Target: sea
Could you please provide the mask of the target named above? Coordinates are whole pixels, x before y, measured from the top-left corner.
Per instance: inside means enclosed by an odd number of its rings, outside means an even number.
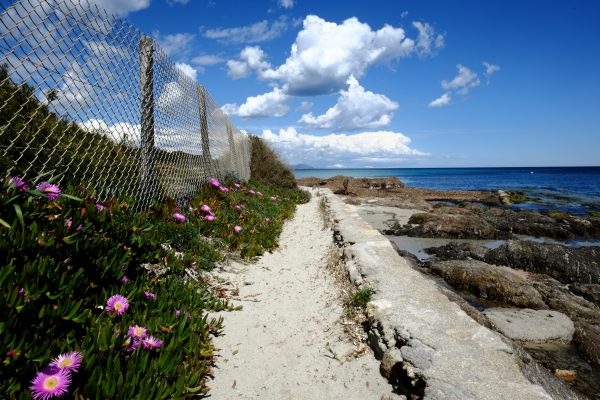
[[[408,187],[414,187],[441,190],[512,190],[522,192],[528,196],[539,200],[516,205],[513,207],[539,210],[556,209],[578,214],[600,211],[600,166],[594,167],[516,167],[494,168],[415,168],[353,169],[294,169],[295,178],[314,177],[327,178],[337,175],[343,175],[358,178],[376,178],[393,176],[399,178]]]

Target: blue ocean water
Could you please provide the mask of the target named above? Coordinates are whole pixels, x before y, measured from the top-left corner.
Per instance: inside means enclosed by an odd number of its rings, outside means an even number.
[[[404,182],[406,186],[440,190],[516,190],[521,191],[532,197],[538,197],[540,201],[518,205],[515,207],[541,209],[559,209],[579,213],[584,213],[588,211],[600,211],[600,167],[512,167],[510,168],[411,168],[377,169],[306,169],[294,171],[296,177],[300,178],[312,176],[324,178],[328,178],[337,175],[343,175],[355,177],[384,177],[395,176]]]

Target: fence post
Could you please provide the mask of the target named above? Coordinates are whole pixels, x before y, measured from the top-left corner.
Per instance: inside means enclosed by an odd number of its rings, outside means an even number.
[[[151,37],[143,35],[140,40],[140,75],[141,97],[141,132],[140,155],[140,197],[151,195],[155,183],[154,168],[154,109],[153,86],[153,41]]]
[[[211,177],[215,177],[214,174],[212,158],[210,153],[209,136],[207,112],[206,101],[206,95],[205,88],[199,84],[198,86],[199,104],[201,140],[202,148],[202,152],[204,164],[204,168],[205,178]]]

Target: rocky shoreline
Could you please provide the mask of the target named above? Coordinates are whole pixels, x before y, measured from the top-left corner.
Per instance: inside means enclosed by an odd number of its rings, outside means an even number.
[[[447,244],[425,249],[429,256],[428,260],[420,260],[398,246],[397,250],[414,268],[438,283],[441,291],[477,322],[502,334],[581,395],[600,399],[600,247],[594,246],[575,248],[557,243],[574,238],[600,239],[600,217],[575,215],[559,211],[516,210],[505,206],[510,196],[503,192],[474,192],[466,191],[440,192],[403,187],[397,179],[370,180],[335,177],[329,180],[302,180],[302,184],[331,188],[381,232],[401,244],[402,237],[447,239]],[[502,244],[494,248],[485,247],[477,241],[500,239]],[[540,242],[519,239],[522,235],[534,238]],[[469,239],[473,241],[452,242],[452,239]]]

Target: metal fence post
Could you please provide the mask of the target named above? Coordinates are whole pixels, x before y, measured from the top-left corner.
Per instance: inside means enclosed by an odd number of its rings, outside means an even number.
[[[140,156],[140,196],[150,196],[155,183],[154,164],[154,108],[153,85],[153,41],[151,37],[143,35],[140,40],[140,64],[141,108],[141,133]]]
[[[206,97],[205,88],[199,84],[198,86],[200,121],[200,128],[203,160],[204,162],[204,172],[206,178],[210,177],[214,177],[214,172],[212,158],[210,153],[209,136],[207,112],[206,101]]]

